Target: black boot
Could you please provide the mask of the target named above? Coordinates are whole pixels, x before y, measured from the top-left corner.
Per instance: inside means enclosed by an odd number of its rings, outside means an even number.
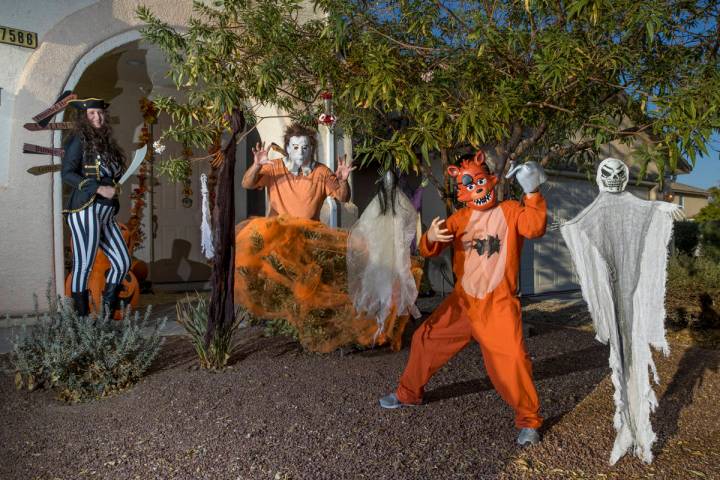
[[[102,298],[103,312],[105,315],[109,315],[110,320],[114,318],[114,312],[118,309],[119,299],[119,294],[122,289],[122,284],[117,284],[109,283],[106,284],[102,294]]]
[[[89,292],[90,291],[86,290],[82,292],[72,292],[71,294],[74,304],[74,308],[78,315],[83,317],[89,315]]]

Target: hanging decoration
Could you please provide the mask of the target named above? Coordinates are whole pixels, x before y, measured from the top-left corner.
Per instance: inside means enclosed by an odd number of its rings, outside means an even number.
[[[132,202],[128,224],[128,228],[130,235],[128,244],[131,254],[134,249],[141,246],[145,238],[145,234],[142,228],[142,220],[144,213],[144,208],[146,204],[145,197],[148,187],[147,183],[150,165],[152,163],[154,155],[154,148],[147,148],[146,159],[139,168],[136,176],[137,180],[137,186],[133,190],[130,197]],[[153,142],[151,130],[151,126],[157,122],[157,110],[152,101],[144,97],[140,99],[140,108],[143,118],[144,124],[141,130],[139,142],[139,146],[148,145],[152,147]]]
[[[202,211],[201,234],[201,249],[206,258],[210,261],[214,256],[214,252],[212,231],[211,224],[208,189],[207,182],[208,178],[206,174],[201,174],[201,198]]]
[[[323,91],[320,95],[323,100],[324,108],[324,112],[320,114],[318,119],[318,123],[327,127],[332,128],[335,124],[337,120],[335,116],[332,112],[332,102],[333,94],[327,91]]]

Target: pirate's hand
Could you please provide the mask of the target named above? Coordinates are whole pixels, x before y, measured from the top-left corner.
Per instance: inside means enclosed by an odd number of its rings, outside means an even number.
[[[440,217],[435,217],[432,222],[427,232],[427,240],[433,243],[438,242],[449,242],[453,240],[453,235],[445,228],[440,226],[446,221],[439,218]]]
[[[96,193],[101,196],[108,199],[112,199],[115,195],[116,191],[114,187],[105,185],[103,186],[98,187]]]
[[[265,164],[271,163],[268,157],[269,152],[271,147],[265,148],[263,143],[257,142],[255,147],[251,148],[254,156],[254,165],[261,166]]]
[[[506,176],[508,179],[515,176],[526,194],[536,192],[541,184],[547,181],[547,177],[542,167],[536,161],[529,161],[522,164],[512,167]]]

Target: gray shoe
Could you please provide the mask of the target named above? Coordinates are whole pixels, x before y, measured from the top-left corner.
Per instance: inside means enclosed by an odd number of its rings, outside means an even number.
[[[532,445],[536,444],[540,442],[540,436],[536,429],[528,428],[522,428],[519,434],[517,439],[517,443],[522,446],[526,445],[528,443]]]
[[[415,406],[411,404],[405,404],[401,402],[398,398],[395,393],[391,393],[379,399],[380,407],[387,409],[398,409],[396,408]]]

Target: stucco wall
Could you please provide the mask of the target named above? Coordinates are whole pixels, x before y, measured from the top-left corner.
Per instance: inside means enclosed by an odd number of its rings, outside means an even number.
[[[140,4],[147,5],[164,20],[174,25],[184,25],[191,12],[191,2],[187,0],[120,0],[47,2],[31,0],[23,3],[23,8],[16,11],[10,20],[4,20],[7,10],[3,10],[3,24],[38,32],[40,45],[37,50],[18,53],[10,49],[9,77],[3,77],[1,86],[10,85],[13,99],[9,116],[3,99],[2,124],[9,126],[10,134],[0,144],[0,223],[2,229],[0,241],[0,313],[18,314],[32,310],[32,293],[38,293],[41,298],[41,309],[45,307],[43,295],[49,281],[54,277],[55,263],[53,240],[59,223],[53,211],[53,199],[59,186],[59,174],[34,177],[24,171],[31,166],[50,163],[50,157],[22,154],[22,144],[26,142],[50,146],[54,136],[49,132],[29,132],[22,127],[23,123],[31,121],[31,116],[50,106],[62,91],[78,62],[92,49],[106,40],[136,29],[141,23],[135,18],[134,9]],[[0,54],[5,60],[5,54],[11,46],[0,45]]]
[[[692,218],[704,207],[708,204],[708,200],[706,197],[696,196],[684,193],[676,193],[673,199],[673,203],[680,204],[682,197],[682,202],[685,214],[688,218]]]

